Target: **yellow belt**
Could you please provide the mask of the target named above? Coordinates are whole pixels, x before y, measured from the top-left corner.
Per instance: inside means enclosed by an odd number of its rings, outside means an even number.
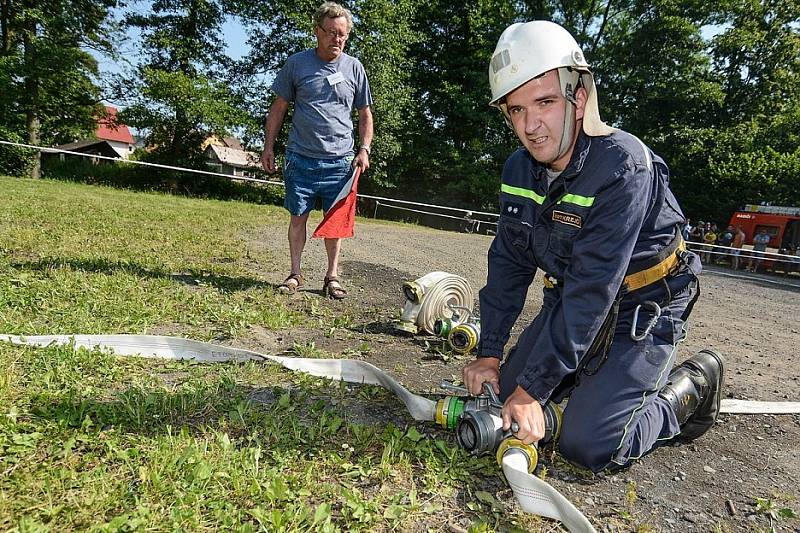
[[[626,287],[628,292],[632,292],[651,284],[664,278],[672,272],[678,266],[680,253],[686,250],[686,245],[682,238],[676,250],[676,251],[661,262],[653,266],[642,271],[631,274],[625,277],[622,284]]]
[[[680,261],[679,257],[680,253],[686,250],[686,245],[682,238],[675,251],[665,259],[659,263],[649,268],[629,275],[624,278],[623,284],[626,288],[627,292],[632,292],[640,289],[664,278],[674,271]],[[552,288],[559,284],[557,281],[546,273],[543,279],[544,285],[548,288]]]

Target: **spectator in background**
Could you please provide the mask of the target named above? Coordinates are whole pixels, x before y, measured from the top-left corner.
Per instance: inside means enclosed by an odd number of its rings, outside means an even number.
[[[733,226],[729,225],[725,231],[720,234],[717,240],[717,245],[724,248],[718,249],[719,255],[716,262],[719,264],[723,264],[727,262],[727,258],[730,254],[730,250],[728,249],[731,245],[734,238],[735,232]]]
[[[788,276],[793,272],[798,271],[798,266],[800,266],[800,245],[794,245],[789,243],[783,248],[779,249],[778,253],[785,257],[776,258],[777,267],[773,268],[773,272],[779,269],[784,273],[784,277]]]
[[[687,217],[684,227],[683,226],[682,236],[685,241],[689,241],[690,239],[690,235],[691,231],[695,228],[691,224],[691,219]]]
[[[772,271],[776,273],[779,271],[783,272],[785,278],[789,273],[792,267],[793,260],[792,256],[794,251],[790,244],[785,247],[778,248],[778,256],[774,260]]]
[[[704,224],[702,220],[689,231],[689,238],[686,240],[693,242],[701,243],[703,239],[704,228]]]
[[[711,223],[706,223],[706,230],[703,236],[703,243],[705,244],[704,248],[705,250],[702,255],[702,262],[706,264],[710,263],[713,256],[716,252],[714,251],[713,247],[716,243],[717,239],[717,235],[715,229],[713,229]]]
[[[736,226],[733,240],[731,244],[732,249],[731,252],[732,260],[731,265],[734,270],[738,270],[739,266],[740,256],[742,247],[744,243],[746,236],[744,232],[740,226]]]
[[[758,233],[753,238],[753,255],[752,255],[749,263],[748,270],[752,272],[757,272],[760,265],[768,244],[771,238],[767,232],[766,228],[761,228]]]
[[[300,266],[307,235],[307,219],[318,198],[322,200],[324,212],[329,210],[349,180],[351,167],[360,166],[363,172],[369,168],[370,144],[373,138],[372,97],[364,67],[358,60],[343,51],[353,27],[352,13],[337,3],[325,1],[313,16],[316,47],[291,55],[275,78],[272,88],[276,95],[266,121],[266,132],[262,163],[268,174],[276,171],[274,144],[289,108],[293,103],[292,124],[288,138],[284,176],[286,188],[285,206],[290,214],[288,237],[290,253],[290,275],[276,288],[280,293],[293,294],[305,283]],[[328,264],[322,288],[324,294],[335,299],[345,299],[346,293],[337,275],[342,238],[324,238]],[[354,145],[352,116],[355,111],[358,115],[359,144]]]

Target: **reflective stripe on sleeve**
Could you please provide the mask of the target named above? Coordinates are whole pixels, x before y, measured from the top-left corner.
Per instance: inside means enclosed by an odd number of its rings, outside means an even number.
[[[519,187],[515,187],[510,185],[505,184],[501,184],[501,192],[530,199],[540,205],[544,203],[545,197],[536,193],[532,190]]]

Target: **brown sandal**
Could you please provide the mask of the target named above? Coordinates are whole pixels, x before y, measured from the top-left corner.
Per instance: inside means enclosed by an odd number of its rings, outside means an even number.
[[[295,294],[299,288],[303,286],[304,280],[302,274],[296,273],[298,274],[292,273],[279,285],[277,287],[277,291],[282,294],[289,295]]]
[[[332,299],[341,300],[345,298],[348,292],[341,286],[341,283],[337,277],[330,277],[326,276],[324,279],[323,289],[322,290],[323,294],[327,296]],[[333,285],[334,282],[337,285]]]

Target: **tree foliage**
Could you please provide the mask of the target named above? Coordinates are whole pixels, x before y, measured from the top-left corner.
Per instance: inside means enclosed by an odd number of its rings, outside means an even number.
[[[144,13],[134,12],[127,17],[127,25],[142,31],[143,59],[123,82],[122,89],[129,91],[127,100],[130,105],[119,115],[120,120],[145,132],[152,150],[148,155],[152,159],[195,167],[203,167],[202,152],[204,141],[211,135],[224,136],[247,119],[225,76],[229,63],[220,31],[224,16],[222,3],[212,0],[183,0],[175,1],[155,0],[150,7],[150,12]]]
[[[67,142],[91,134],[97,117],[101,110],[99,89],[96,83],[98,72],[96,60],[86,49],[95,48],[112,54],[110,37],[113,28],[110,23],[109,10],[116,4],[115,0],[3,0],[0,16],[2,43],[0,50],[0,126],[24,138],[30,144]],[[39,176],[38,153],[31,168],[32,175]]]
[[[550,0],[478,0],[468,4],[438,0],[405,0],[397,4],[380,0],[356,0],[344,3],[356,14],[356,30],[348,51],[363,60],[375,94],[377,172],[364,180],[368,187],[390,191],[395,195],[437,200],[443,203],[491,209],[495,207],[498,178],[503,162],[518,143],[497,112],[486,105],[490,97],[486,69],[499,34],[512,22],[536,19],[554,20],[569,29],[580,43],[595,71],[603,116],[608,121],[640,137],[668,160],[673,170],[673,181],[689,214],[721,217],[740,204],[763,201],[799,203],[791,192],[797,144],[778,142],[779,124],[788,124],[797,98],[798,18],[796,2],[729,0],[721,4],[690,0],[642,0],[557,2]],[[249,23],[251,44],[262,43],[240,67],[252,75],[276,72],[291,53],[313,46],[310,18],[318,2],[303,0],[279,0],[268,8],[258,1],[236,0],[236,9]],[[268,83],[263,83],[249,99],[261,120],[267,104]]]
[[[437,0],[348,0],[341,2],[354,13],[355,27],[345,50],[364,62],[374,95],[375,136],[371,171],[362,179],[364,190],[487,210],[495,208],[501,164],[519,143],[496,110],[489,107],[488,63],[500,33],[512,22],[540,19],[561,23],[576,36],[595,72],[602,116],[609,122],[635,134],[665,158],[673,171],[673,185],[689,217],[725,221],[733,210],[746,203],[800,204],[800,105],[800,3],[796,0],[727,0],[712,3],[696,0],[578,0],[568,3],[551,0],[476,0],[466,3]],[[176,0],[148,0],[135,3],[128,24],[140,32],[142,59],[122,86],[133,91],[121,119],[147,132],[156,157],[199,166],[200,147],[207,136],[237,130],[254,146],[263,140],[263,122],[271,101],[270,83],[290,54],[315,46],[311,17],[321,0]],[[114,1],[1,0],[0,127],[21,136],[37,125],[45,142],[65,140],[91,128],[98,95],[93,79],[97,67],[84,47],[109,48],[107,14]],[[227,58],[221,24],[226,17],[234,17],[247,31],[251,54],[237,62]]]

